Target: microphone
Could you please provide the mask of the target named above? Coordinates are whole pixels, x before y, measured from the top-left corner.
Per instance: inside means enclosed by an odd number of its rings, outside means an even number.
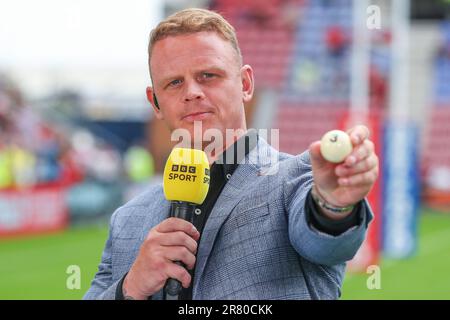
[[[197,204],[202,204],[206,197],[209,189],[210,177],[210,169],[208,159],[206,155],[202,150],[183,148],[174,148],[169,156],[165,166],[163,177],[163,187],[165,198],[171,202],[170,217],[174,217],[183,219],[187,221],[192,222],[193,213]],[[166,300],[178,300],[178,296],[182,288],[181,283],[177,280],[172,278],[167,280],[164,289]],[[183,266],[181,262],[177,261],[176,264]]]

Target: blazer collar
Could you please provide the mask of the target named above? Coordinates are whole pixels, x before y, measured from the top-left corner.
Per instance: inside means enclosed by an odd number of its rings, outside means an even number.
[[[202,276],[218,234],[222,226],[230,214],[244,196],[243,190],[250,190],[257,185],[267,169],[274,165],[273,161],[278,158],[278,151],[274,150],[263,138],[258,138],[256,147],[243,159],[230,179],[222,191],[205,225],[199,245],[197,256],[197,262],[195,272],[193,290],[193,297],[198,299],[198,286]]]

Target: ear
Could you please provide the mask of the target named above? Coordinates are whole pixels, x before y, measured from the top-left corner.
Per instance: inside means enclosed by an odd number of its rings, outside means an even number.
[[[253,69],[248,65],[244,65],[241,69],[241,76],[243,95],[243,103],[248,102],[252,99],[254,90],[254,82]]]
[[[154,91],[152,87],[148,87],[146,88],[146,92],[147,100],[149,101],[153,108],[155,115],[158,120],[162,120],[164,118],[160,108],[156,107],[156,104],[154,98]]]

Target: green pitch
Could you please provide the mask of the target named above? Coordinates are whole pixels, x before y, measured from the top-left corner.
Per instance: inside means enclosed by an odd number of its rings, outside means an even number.
[[[96,226],[85,228],[74,228],[63,233],[36,237],[31,237],[27,239],[0,241],[0,299],[80,299],[88,288],[96,270],[107,235],[107,226]],[[66,283],[70,274],[65,273],[70,265],[77,265],[80,269],[80,289],[68,289]]]
[[[381,277],[381,289],[368,290],[367,286],[367,281],[370,274],[347,274],[344,284],[343,289],[342,299],[450,299],[450,213],[441,213],[441,214],[424,211],[420,218],[419,227],[419,242],[417,254],[409,259],[401,260],[383,259],[380,265]]]
[[[0,240],[0,299],[81,299],[88,288],[96,270],[107,235],[107,226],[95,226],[86,228],[73,228],[66,232],[47,236],[33,237],[17,240]],[[381,290],[369,290],[366,284],[369,274],[354,275],[348,273],[344,283],[342,299],[450,299],[450,214],[436,214],[425,212],[421,215],[419,249],[416,256],[406,260],[383,260],[381,264]],[[80,269],[81,289],[67,289],[67,279],[72,275],[65,273],[70,265],[77,265]]]

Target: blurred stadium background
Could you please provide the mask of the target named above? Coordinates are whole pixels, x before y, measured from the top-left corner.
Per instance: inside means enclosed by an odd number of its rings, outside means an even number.
[[[173,144],[163,124],[153,118],[145,97],[145,87],[150,84],[146,62],[148,33],[160,19],[177,10],[189,7],[203,7],[218,10],[235,26],[245,62],[253,66],[256,80],[256,97],[246,108],[249,128],[280,128],[280,150],[295,154],[301,152],[328,130],[347,127],[356,121],[366,123],[371,129],[381,157],[382,175],[369,197],[376,214],[368,239],[349,266],[343,289],[342,299],[450,299],[450,73],[450,1],[440,0],[357,0],[190,0],[136,0],[132,2],[49,0],[0,0],[0,299],[78,299],[82,297],[95,273],[107,234],[109,217],[115,209],[151,183],[160,183],[163,166]],[[67,288],[68,269],[72,265],[80,266],[81,288]],[[369,285],[372,264],[380,267],[381,287],[373,289]]]

